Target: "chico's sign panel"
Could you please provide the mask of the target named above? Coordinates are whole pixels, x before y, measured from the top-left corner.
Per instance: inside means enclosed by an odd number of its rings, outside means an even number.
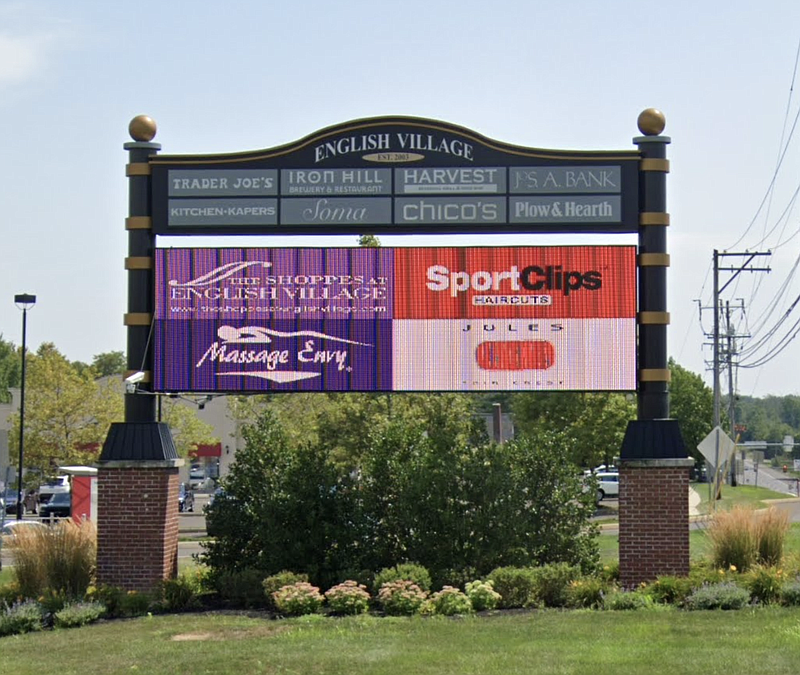
[[[628,246],[563,247],[293,248],[158,249],[156,253],[156,312],[154,330],[154,384],[157,391],[211,392],[360,391],[635,390],[636,247]]]

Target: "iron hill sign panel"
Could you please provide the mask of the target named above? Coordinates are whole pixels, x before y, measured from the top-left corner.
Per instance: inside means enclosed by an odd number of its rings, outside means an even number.
[[[151,157],[153,230],[158,235],[283,233],[288,234],[467,232],[636,232],[638,227],[638,152],[596,152],[546,150],[516,146],[491,140],[464,128],[437,121],[404,117],[387,117],[353,121],[319,131],[299,141],[268,150],[232,154],[199,156],[157,155]]]

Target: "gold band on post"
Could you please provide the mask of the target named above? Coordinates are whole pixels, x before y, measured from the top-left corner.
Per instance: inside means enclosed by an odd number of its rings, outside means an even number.
[[[671,374],[669,369],[643,369],[639,371],[639,382],[671,382]]]
[[[152,229],[152,219],[147,216],[132,216],[125,219],[125,230],[147,230]]]
[[[670,163],[668,159],[650,158],[640,160],[640,171],[648,171],[670,173]]]
[[[643,311],[638,313],[637,318],[637,322],[641,325],[670,325],[670,316],[669,312],[655,311]]]
[[[146,256],[140,256],[136,257],[125,257],[125,270],[148,270],[153,269],[153,258]]]
[[[643,212],[639,214],[639,226],[646,226],[656,225],[660,226],[670,226],[670,217],[669,213],[663,212]]]
[[[638,255],[638,263],[639,267],[670,267],[670,258],[669,254],[663,253],[642,253]]]
[[[149,163],[130,163],[126,165],[126,177],[139,176],[147,176],[151,175],[151,168]]]
[[[149,326],[152,322],[152,314],[144,312],[138,313],[128,313],[124,314],[124,326]]]

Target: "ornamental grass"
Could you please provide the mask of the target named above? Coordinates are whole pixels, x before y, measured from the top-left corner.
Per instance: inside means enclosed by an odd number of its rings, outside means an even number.
[[[38,598],[46,592],[59,594],[69,597],[82,597],[93,580],[96,562],[96,529],[93,523],[87,521],[79,525],[70,520],[60,522],[51,526],[26,528],[14,536],[9,546],[14,562],[14,576],[21,596],[27,598]]]

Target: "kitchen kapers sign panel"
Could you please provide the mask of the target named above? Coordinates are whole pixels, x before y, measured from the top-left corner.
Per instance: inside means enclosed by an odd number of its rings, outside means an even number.
[[[278,233],[363,233],[448,232],[636,232],[638,225],[637,151],[593,152],[543,150],[500,143],[455,125],[414,118],[371,118],[331,127],[292,144],[267,150],[226,155],[152,156],[154,231],[159,235]]]
[[[156,318],[154,330],[155,389],[159,391],[382,391],[635,390],[635,247],[608,246],[585,247],[260,249],[158,249],[156,256]]]

